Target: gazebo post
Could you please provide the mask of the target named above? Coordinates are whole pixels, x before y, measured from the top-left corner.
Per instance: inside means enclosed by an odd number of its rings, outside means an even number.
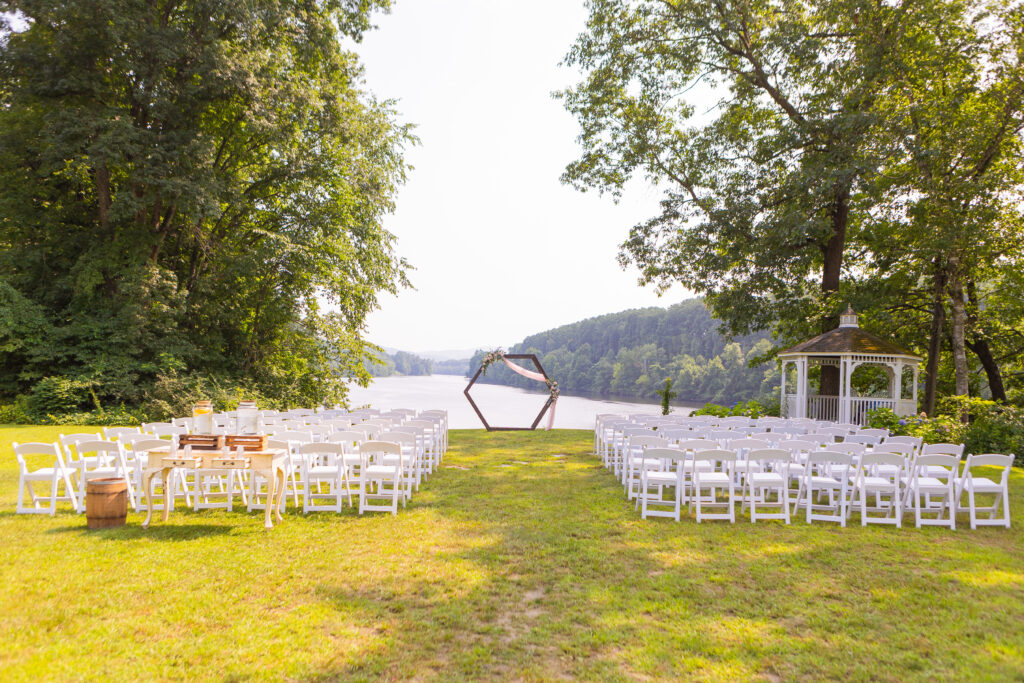
[[[847,374],[847,360],[844,356],[840,356],[840,382],[837,411],[837,420],[840,424],[849,422],[848,417],[849,405],[848,407]]]
[[[809,399],[808,384],[808,362],[807,358],[803,358],[797,363],[798,373],[798,395],[797,406],[798,418],[804,418],[808,416],[807,403]]]
[[[899,405],[902,398],[902,374],[904,366],[902,360],[897,360],[894,365],[894,377],[890,393],[894,401],[893,408],[893,412],[899,413]]]
[[[780,402],[780,415],[784,417],[788,417],[788,401],[786,388],[787,384],[786,373],[788,361],[782,359],[781,364],[781,379]]]

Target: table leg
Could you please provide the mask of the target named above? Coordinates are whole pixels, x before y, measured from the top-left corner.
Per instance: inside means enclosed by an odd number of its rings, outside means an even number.
[[[277,498],[274,507],[277,522],[283,521],[283,518],[281,514],[281,508],[284,503],[286,484],[286,473],[284,468],[277,468],[275,471],[275,475],[278,479],[277,486]]]
[[[163,468],[161,472],[163,487],[163,497],[164,499],[162,515],[162,521],[167,522],[169,518],[169,514],[170,510],[173,491],[170,485],[170,479],[172,468]]]
[[[152,480],[157,470],[148,468],[144,474],[143,483],[143,489],[146,495],[147,511],[147,515],[142,525],[142,529],[148,529],[151,519],[153,510],[152,491]]]
[[[276,497],[277,479],[275,470],[272,467],[268,470],[259,471],[259,474],[265,478],[267,485],[267,495],[265,501],[265,528],[270,530],[273,526],[272,519],[272,511]]]

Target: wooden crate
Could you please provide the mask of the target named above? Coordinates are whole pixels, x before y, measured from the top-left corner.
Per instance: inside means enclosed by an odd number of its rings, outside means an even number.
[[[269,437],[264,435],[227,435],[225,438],[225,446],[233,450],[241,446],[244,451],[262,451],[266,449]]]
[[[213,451],[223,449],[224,443],[224,436],[220,435],[211,435],[190,434],[186,435],[180,435],[178,443],[180,450],[187,446],[191,446],[193,450],[202,450]]]

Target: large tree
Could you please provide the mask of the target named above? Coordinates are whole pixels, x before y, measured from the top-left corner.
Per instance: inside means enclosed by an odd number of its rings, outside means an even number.
[[[401,151],[411,138],[390,107],[366,93],[357,55],[341,46],[369,29],[370,11],[387,8],[388,0],[92,0],[85,2],[2,0],[0,10],[10,13],[0,48],[0,315],[17,326],[0,330],[0,393],[14,395],[48,374],[81,377],[96,384],[104,397],[135,402],[160,375],[182,371],[252,380],[262,393],[285,401],[339,400],[345,375],[362,375],[363,323],[381,291],[394,291],[405,283],[405,263],[393,253],[394,238],[380,225],[406,172]]]
[[[871,110],[887,55],[901,34],[902,9],[850,0],[827,2],[592,0],[588,26],[567,59],[587,72],[584,82],[564,93],[566,104],[582,123],[583,158],[569,166],[564,178],[580,187],[619,192],[630,177],[641,172],[664,188],[661,214],[634,228],[623,249],[622,260],[639,265],[645,282],[666,286],[677,281],[703,294],[714,311],[736,333],[783,323],[783,332],[795,336],[834,325],[853,196],[864,174],[875,162],[864,155],[863,136],[873,123]],[[711,108],[698,104],[710,96],[718,101]]]
[[[947,0],[922,11],[908,39],[914,41],[917,49],[894,56],[891,80],[876,108],[882,124],[873,131],[881,146],[899,145],[902,153],[880,170],[874,218],[862,233],[873,280],[903,283],[890,289],[897,300],[916,286],[931,294],[925,410],[933,412],[943,339],[948,331],[956,394],[970,393],[968,349],[974,353],[984,370],[992,397],[1006,400],[1001,370],[992,349],[999,327],[1006,331],[1006,321],[993,320],[985,311],[985,300],[996,282],[1005,281],[999,271],[1019,268],[1024,250],[1024,140],[1024,10],[1018,5],[983,5]]]
[[[994,5],[995,22],[977,6],[946,0],[900,0],[884,3],[855,0],[591,0],[589,24],[566,60],[584,70],[585,80],[562,95],[581,123],[582,158],[570,165],[563,178],[581,188],[619,193],[630,178],[641,173],[664,190],[660,214],[633,228],[620,258],[641,268],[642,281],[664,287],[677,282],[704,294],[713,311],[736,333],[772,327],[788,340],[832,327],[842,298],[870,308],[891,304],[901,293],[937,297],[937,314],[951,308],[954,354],[960,386],[964,382],[963,350],[973,310],[963,302],[980,277],[1011,249],[1005,207],[1012,204],[1003,190],[1018,164],[1019,10]],[[898,196],[904,208],[890,231],[878,230],[879,206]],[[930,159],[937,178],[952,164],[960,164],[956,188],[929,181],[919,164]],[[825,369],[821,393],[835,393],[838,377]],[[923,138],[913,133],[914,113],[918,123],[941,135]],[[985,341],[975,338],[975,348],[985,357]],[[916,203],[916,217],[909,219],[906,203]],[[995,62],[971,71],[972,60]],[[986,239],[970,241],[984,224]],[[933,316],[937,340],[944,322]],[[986,39],[999,43],[990,49],[979,49]],[[908,90],[917,98],[905,107]]]

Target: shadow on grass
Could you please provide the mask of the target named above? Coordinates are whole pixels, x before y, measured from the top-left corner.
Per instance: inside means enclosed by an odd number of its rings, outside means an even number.
[[[1020,601],[1024,572],[1015,535],[999,530],[900,529],[803,523],[703,523],[640,519],[615,479],[579,447],[553,462],[548,438],[530,446],[517,442],[514,452],[492,439],[489,457],[473,457],[467,448],[454,449],[448,459],[473,470],[445,469],[430,482],[436,499],[418,507],[473,527],[482,541],[436,559],[479,567],[484,580],[462,587],[395,574],[374,585],[356,585],[342,578],[320,582],[316,592],[346,620],[380,635],[378,644],[344,661],[329,663],[303,676],[315,680],[416,677],[633,679],[637,677],[777,680],[795,678],[882,680],[952,678],[969,671],[983,678],[1011,678],[1020,671],[1022,634]],[[989,582],[994,567],[1004,572]]]
[[[234,526],[207,524],[197,524],[179,525],[154,523],[147,530],[136,524],[128,524],[118,527],[99,529],[88,529],[83,516],[80,524],[49,529],[46,534],[73,534],[94,539],[108,541],[129,542],[145,539],[161,541],[185,541],[198,538],[232,534]]]

